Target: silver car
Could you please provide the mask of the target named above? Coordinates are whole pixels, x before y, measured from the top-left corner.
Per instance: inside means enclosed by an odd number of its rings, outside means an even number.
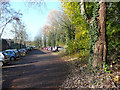
[[[9,62],[9,60],[10,62],[9,57],[7,53],[0,52],[0,65],[1,63],[0,67],[1,66]]]

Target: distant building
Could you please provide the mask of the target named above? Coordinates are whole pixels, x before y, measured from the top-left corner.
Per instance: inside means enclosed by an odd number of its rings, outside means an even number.
[[[27,45],[17,44],[19,43],[14,43],[14,40],[10,39],[1,39],[0,42],[0,51],[3,50],[1,51],[8,49],[16,49],[25,48],[26,46]]]
[[[10,48],[10,46],[7,40],[6,39],[2,39],[2,50],[6,50],[6,49]]]
[[[10,48],[14,49],[15,47],[14,40],[10,39],[6,39],[7,43],[8,41],[9,47]]]

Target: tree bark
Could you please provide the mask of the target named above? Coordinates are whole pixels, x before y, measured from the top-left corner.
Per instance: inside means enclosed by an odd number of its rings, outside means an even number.
[[[106,62],[106,54],[107,50],[106,43],[106,36],[105,38],[106,30],[106,3],[105,2],[101,2],[100,4],[100,8],[98,13],[99,13],[98,21],[99,25],[98,25],[100,28],[100,34],[98,38],[98,40],[95,44],[94,54],[94,58],[93,67],[97,66],[97,63],[100,67],[101,69],[102,67],[102,61]]]
[[[106,42],[106,35],[105,37],[106,31],[106,5],[105,0],[101,0],[99,4],[100,4],[100,8],[98,12],[99,13],[99,17],[97,17],[98,25],[100,27],[100,31],[96,30],[100,35],[99,34],[98,39],[95,44],[94,53],[93,61],[92,66],[95,67],[97,66],[97,63],[101,69],[102,67],[102,61],[106,62],[106,55],[107,51]],[[81,0],[80,6],[81,10],[81,14],[82,14],[84,20],[90,22],[88,23],[92,23],[92,21],[90,18],[89,20],[86,12],[85,9],[85,4],[84,0]]]

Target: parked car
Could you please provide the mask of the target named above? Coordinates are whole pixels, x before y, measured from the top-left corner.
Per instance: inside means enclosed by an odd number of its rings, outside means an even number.
[[[0,63],[2,63],[2,65],[1,66],[9,62],[9,60],[10,62],[9,57],[7,53],[0,52]]]
[[[18,50],[16,49],[9,49],[12,50],[15,52],[16,58],[19,58],[20,56],[20,54]]]
[[[46,50],[46,47],[42,48],[45,50]]]
[[[27,52],[27,50],[25,49],[19,49],[18,51],[20,52],[20,56],[25,56]]]
[[[48,47],[45,49],[48,50],[50,48]]]
[[[51,51],[52,51],[52,47],[49,47],[48,50]]]
[[[35,48],[35,46],[30,46],[31,50]]]
[[[54,52],[59,51],[63,49],[63,47],[58,46],[54,46],[56,47],[53,47],[52,51]]]
[[[7,53],[9,57],[10,60],[13,61],[17,58],[16,53],[12,50],[7,50],[3,51],[3,53]]]
[[[29,51],[32,49],[29,47],[27,47],[26,50]]]
[[[31,46],[34,48],[35,48],[35,46]]]
[[[57,47],[57,50],[60,51],[64,48],[62,47]]]

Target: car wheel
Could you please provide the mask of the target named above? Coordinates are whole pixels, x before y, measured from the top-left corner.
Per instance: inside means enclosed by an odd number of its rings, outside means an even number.
[[[15,60],[15,57],[11,57],[10,60],[13,61]]]
[[[7,62],[2,62],[3,67],[5,65],[7,65]]]
[[[3,62],[0,62],[0,66],[3,66]]]

